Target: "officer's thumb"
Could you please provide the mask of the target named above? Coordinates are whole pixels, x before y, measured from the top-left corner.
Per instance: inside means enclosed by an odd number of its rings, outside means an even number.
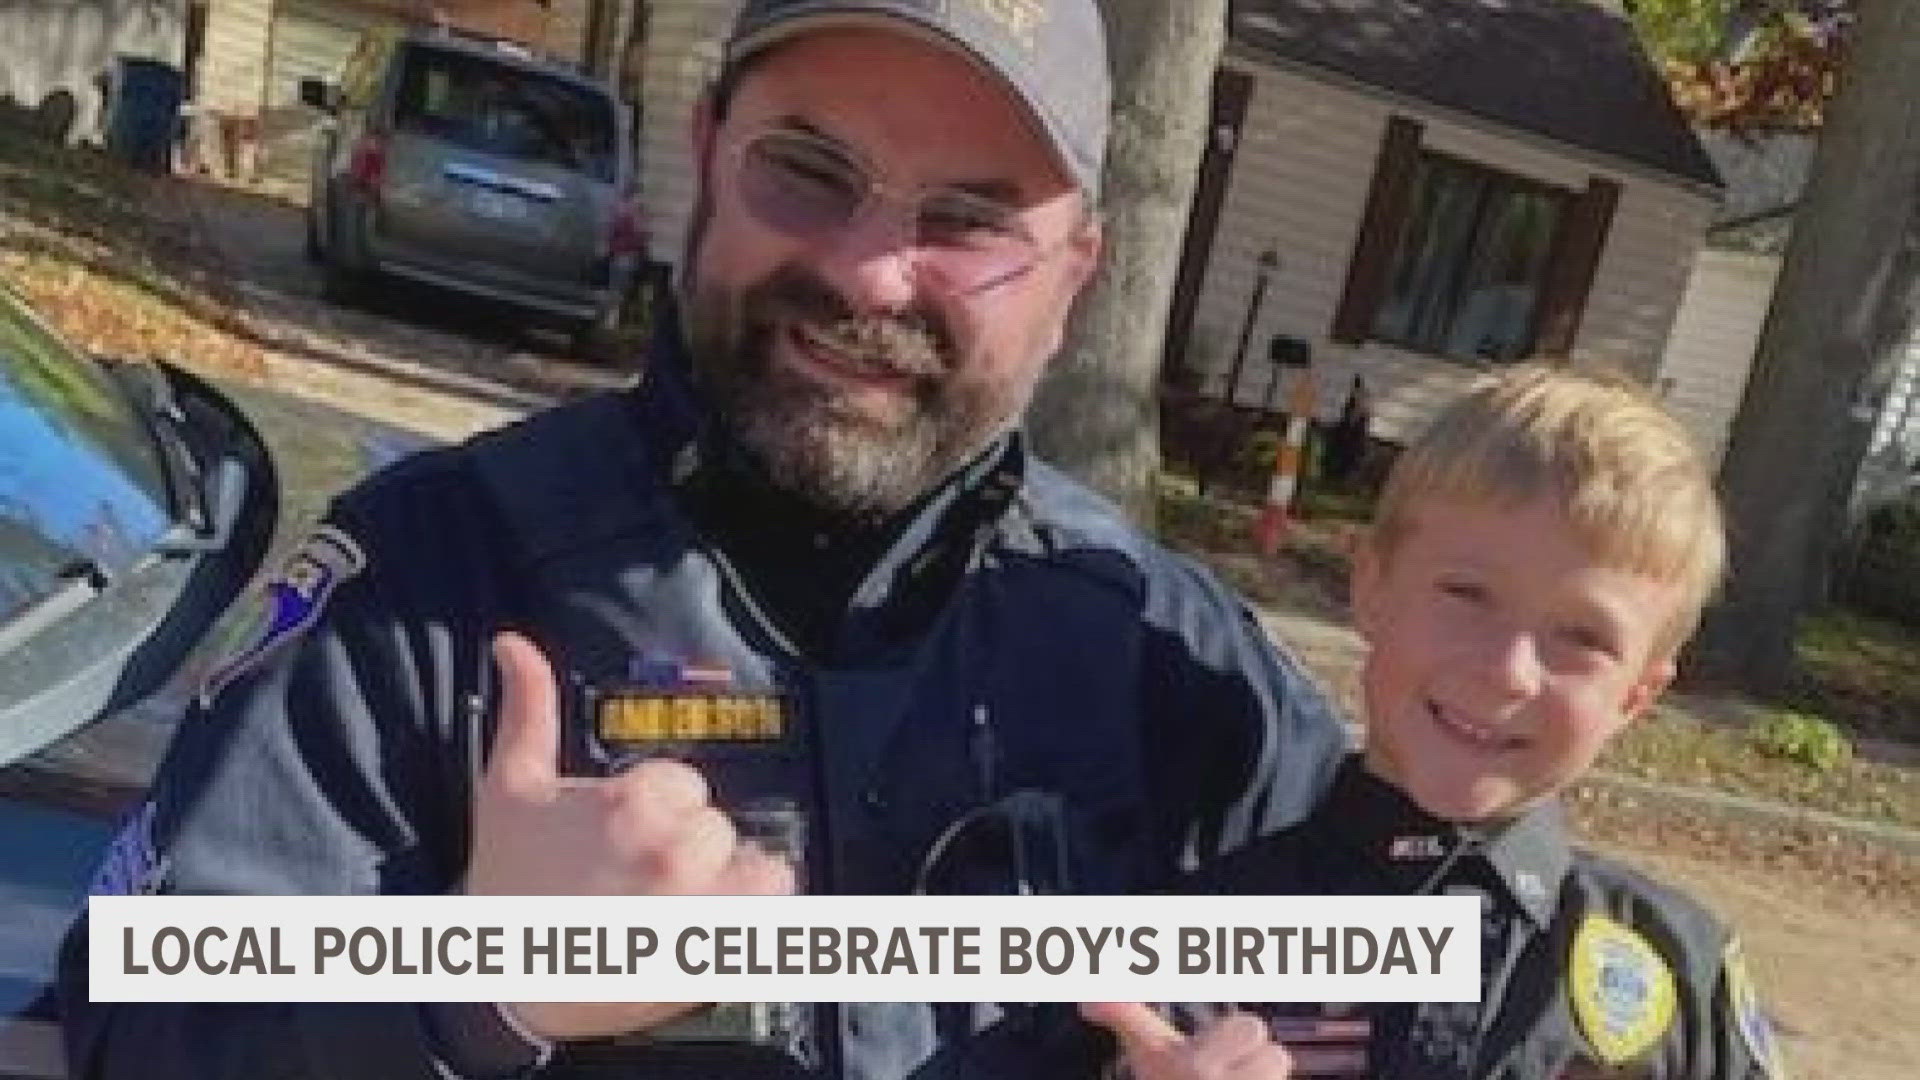
[[[501,681],[501,693],[494,737],[486,774],[511,789],[539,789],[556,779],[559,742],[559,697],[552,668],[540,650],[525,636],[510,631],[496,634],[491,647]]]
[[[1130,1057],[1155,1055],[1187,1041],[1185,1036],[1164,1017],[1142,1002],[1105,1002],[1101,1003],[1081,1003],[1079,1013],[1087,1022],[1105,1029],[1117,1038],[1124,1053]]]

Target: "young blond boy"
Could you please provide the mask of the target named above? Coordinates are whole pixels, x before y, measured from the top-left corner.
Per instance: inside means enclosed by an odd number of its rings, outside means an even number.
[[[1198,875],[1197,891],[1359,894],[1467,892],[1483,896],[1483,994],[1481,1004],[1333,1007],[1253,1006],[1265,1030],[1236,1015],[1187,1039],[1142,1006],[1088,1006],[1088,1018],[1114,1029],[1136,1077],[1356,1077],[1432,1080],[1737,1080],[1781,1076],[1778,1053],[1730,934],[1692,900],[1621,865],[1571,849],[1557,794],[1669,686],[1678,654],[1723,569],[1723,525],[1709,475],[1684,430],[1636,385],[1606,377],[1529,365],[1478,386],[1445,412],[1396,464],[1354,563],[1354,618],[1369,647],[1363,670],[1365,750],[1346,761],[1318,810],[1300,825],[1267,837]]]

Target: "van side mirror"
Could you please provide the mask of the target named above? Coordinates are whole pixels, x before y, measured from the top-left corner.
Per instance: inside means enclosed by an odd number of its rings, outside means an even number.
[[[317,110],[331,114],[338,110],[338,89],[323,80],[315,78],[302,78],[298,84],[298,96],[302,103]]]

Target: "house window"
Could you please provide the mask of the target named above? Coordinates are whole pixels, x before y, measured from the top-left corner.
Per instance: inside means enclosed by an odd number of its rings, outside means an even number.
[[[1421,149],[1410,184],[1408,212],[1400,228],[1380,304],[1373,314],[1372,336],[1397,345],[1453,358],[1509,361],[1532,355],[1548,284],[1554,240],[1571,198],[1567,192]]]

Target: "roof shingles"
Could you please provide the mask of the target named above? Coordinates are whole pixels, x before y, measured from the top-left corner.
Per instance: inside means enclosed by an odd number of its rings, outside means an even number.
[[[1694,183],[1720,188],[1720,179],[1623,17],[1584,0],[1234,0],[1232,34],[1237,42],[1280,58],[1328,70],[1373,86],[1639,164]]]

